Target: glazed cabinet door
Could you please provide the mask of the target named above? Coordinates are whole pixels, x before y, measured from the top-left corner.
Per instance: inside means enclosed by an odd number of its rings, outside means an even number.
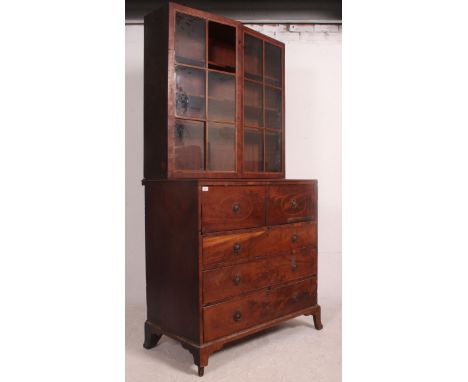
[[[243,26],[240,22],[173,3],[169,3],[145,16],[144,96],[145,156],[144,178],[284,178],[284,44],[269,37]]]
[[[243,109],[242,125],[243,129],[243,177],[257,177],[280,178],[284,176],[284,48],[283,44],[244,27],[243,32],[243,95],[242,99]]]
[[[168,177],[236,177],[238,168],[238,111],[240,103],[238,84],[239,62],[238,23],[234,21],[171,3],[169,7],[169,19],[168,110]]]

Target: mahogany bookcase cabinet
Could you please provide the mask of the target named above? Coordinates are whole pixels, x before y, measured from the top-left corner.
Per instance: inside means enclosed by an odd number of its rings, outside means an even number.
[[[317,302],[317,180],[285,180],[284,126],[284,44],[245,27],[240,22],[171,3],[145,16],[144,98],[144,177],[145,194],[147,314],[144,348],[155,347],[163,334],[180,341],[192,354],[201,377],[211,354],[228,343],[301,315],[312,315],[316,329],[321,329],[320,308]]]
[[[145,161],[144,178],[284,178],[284,70],[284,44],[249,29],[236,21],[181,6],[171,3],[145,17],[144,86]]]

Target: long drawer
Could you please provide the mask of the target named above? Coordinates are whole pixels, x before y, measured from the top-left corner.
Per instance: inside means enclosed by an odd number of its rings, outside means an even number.
[[[308,246],[317,247],[317,226],[315,222],[306,222],[268,228],[261,228],[247,232],[209,236],[202,237],[202,256],[203,268],[207,269],[225,265],[233,264],[255,258],[290,252],[295,249]]]
[[[303,281],[270,289],[269,288],[226,302],[203,308],[204,341],[207,342],[254,326],[317,304],[317,297],[316,292],[317,286],[315,277]]]
[[[251,261],[245,263],[219,268],[203,272],[203,301],[205,305],[247,292],[265,287],[315,275],[317,271],[317,253],[315,248],[311,247],[304,247],[295,251],[289,255],[283,255],[271,256],[263,259]]]

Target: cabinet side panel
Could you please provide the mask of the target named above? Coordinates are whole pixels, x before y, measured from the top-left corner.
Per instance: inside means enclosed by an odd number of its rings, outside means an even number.
[[[167,107],[168,101],[167,96],[168,80],[167,76],[168,70],[168,6],[166,5],[146,16],[144,20],[144,178],[167,178]]]
[[[199,344],[200,335],[199,300],[199,271],[198,250],[199,246],[198,221],[198,202],[197,183],[193,181],[189,182],[152,182],[145,187],[146,251],[146,280],[148,320],[176,335],[185,337]]]

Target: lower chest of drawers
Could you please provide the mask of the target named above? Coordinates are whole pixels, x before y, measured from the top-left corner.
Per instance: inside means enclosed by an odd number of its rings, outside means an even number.
[[[210,341],[258,325],[294,311],[316,304],[317,246],[317,229],[316,222],[299,223],[253,229],[248,232],[226,234],[222,233],[202,238],[202,260],[203,266],[202,279],[203,327],[204,341]]]
[[[274,181],[162,180],[145,182],[146,250],[147,321],[145,325],[146,335],[145,345],[156,334],[166,334],[181,341],[194,354],[195,364],[207,363],[208,355],[226,343],[301,314],[312,314],[320,320],[320,308],[317,303],[317,181]]]

